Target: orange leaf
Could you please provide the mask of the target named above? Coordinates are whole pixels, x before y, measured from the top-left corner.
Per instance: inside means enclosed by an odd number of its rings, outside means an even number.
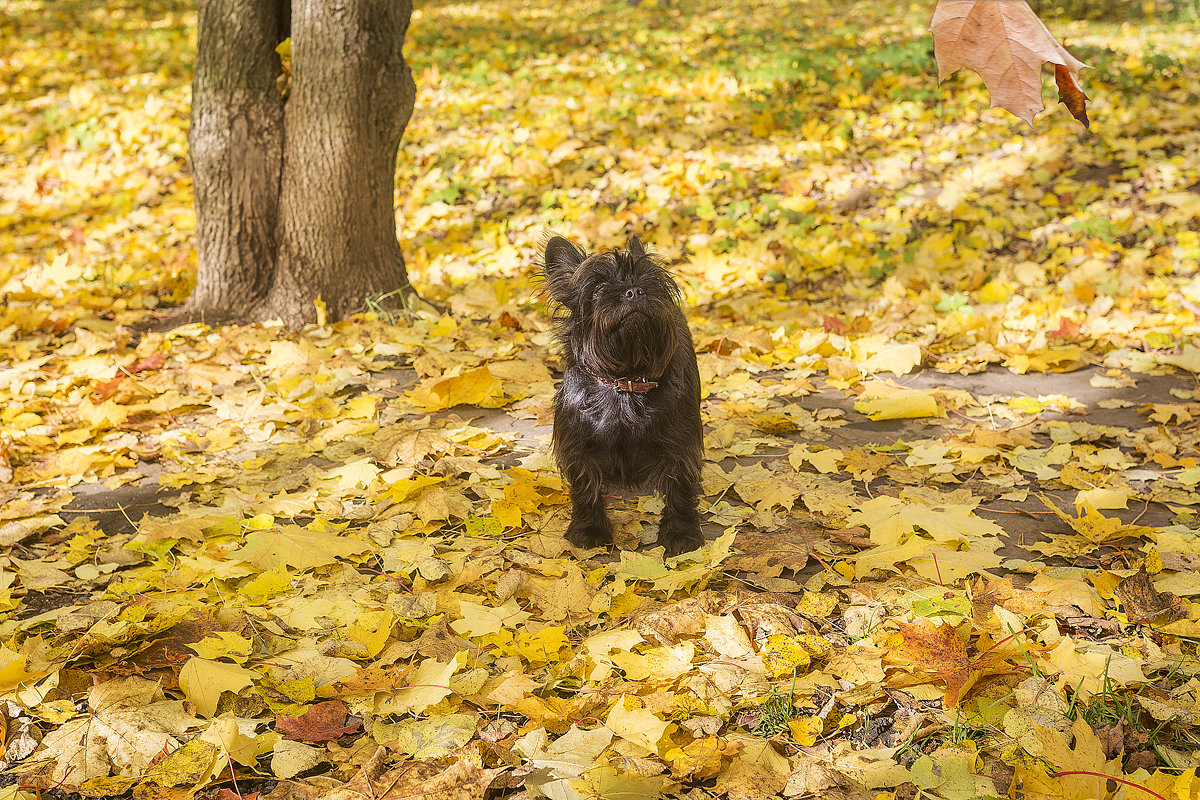
[[[1078,340],[1081,335],[1081,326],[1079,322],[1066,317],[1061,317],[1058,321],[1058,327],[1047,334],[1047,338],[1069,341]]]
[[[1059,91],[1059,97],[1061,102],[1066,105],[1072,116],[1082,123],[1086,129],[1090,129],[1090,121],[1087,115],[1086,108],[1087,96],[1082,90],[1077,78],[1068,68],[1060,64],[1055,64],[1055,76]]]
[[[922,669],[933,673],[946,683],[945,708],[957,707],[962,694],[974,681],[970,668],[970,659],[966,647],[954,628],[948,625],[934,626],[928,623],[913,624],[897,622],[900,631],[899,642],[893,638],[891,652],[893,656],[905,660]]]
[[[105,400],[114,395],[125,377],[118,375],[110,380],[102,382],[98,382],[94,384],[93,388],[97,395],[103,400]]]
[[[166,358],[166,354],[162,352],[155,352],[144,358],[138,360],[133,363],[130,368],[130,372],[136,373],[146,370],[156,370],[161,368]]]

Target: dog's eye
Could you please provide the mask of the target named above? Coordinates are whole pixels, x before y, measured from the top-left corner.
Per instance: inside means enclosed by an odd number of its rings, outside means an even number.
[[[592,294],[593,300],[599,297],[604,287],[604,283],[599,283],[594,286]]]

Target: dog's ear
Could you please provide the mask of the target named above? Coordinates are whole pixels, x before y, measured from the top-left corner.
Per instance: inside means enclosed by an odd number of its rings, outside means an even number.
[[[643,244],[639,236],[635,235],[629,238],[627,244],[626,249],[635,259],[647,255]]]
[[[586,256],[585,251],[562,236],[553,236],[546,244],[544,254],[544,270],[545,284],[553,300],[571,306],[573,297],[572,278],[577,268]]]

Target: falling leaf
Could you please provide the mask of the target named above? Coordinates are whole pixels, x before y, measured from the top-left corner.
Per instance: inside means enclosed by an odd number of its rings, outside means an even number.
[[[980,74],[991,95],[993,105],[1003,107],[1032,125],[1036,114],[1044,108],[1041,96],[1041,67],[1046,62],[1054,64],[1062,98],[1074,116],[1087,127],[1089,123],[1084,109],[1086,97],[1078,83],[1079,71],[1087,66],[1069,54],[1047,29],[1025,0],[939,0],[929,27],[933,34],[939,82],[964,65]]]

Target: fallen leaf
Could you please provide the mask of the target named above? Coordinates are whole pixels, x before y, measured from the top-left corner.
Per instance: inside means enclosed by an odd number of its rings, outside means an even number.
[[[334,741],[344,736],[356,733],[361,727],[360,721],[351,721],[347,724],[347,711],[344,703],[339,700],[331,700],[309,706],[301,716],[279,715],[275,721],[275,730],[282,735],[284,739],[293,741],[319,743]]]
[[[188,729],[201,722],[185,712],[182,701],[155,699],[162,696],[159,684],[139,678],[127,678],[106,682],[94,687],[88,694],[88,713],[49,732],[42,742],[42,751],[55,756],[55,762],[51,778],[57,786],[77,787],[88,779],[110,776],[140,776],[159,753],[172,751],[180,746]]]

